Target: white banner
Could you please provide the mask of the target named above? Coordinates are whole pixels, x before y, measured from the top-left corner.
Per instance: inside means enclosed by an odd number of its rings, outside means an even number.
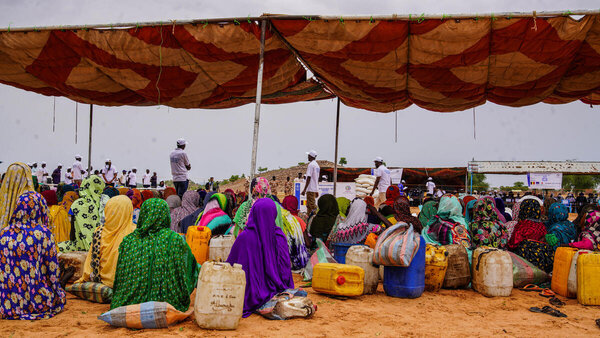
[[[549,189],[558,190],[562,189],[562,179],[563,173],[528,173],[528,187],[531,189]]]
[[[397,184],[401,183],[403,170],[404,169],[401,168],[397,169],[390,169],[391,183],[393,184]]]
[[[355,182],[337,182],[337,191],[336,197],[345,197],[352,201],[356,196],[356,186]],[[304,183],[295,183],[295,195],[299,202],[299,210],[302,212],[306,212],[306,195],[302,196],[301,193],[304,188]],[[333,194],[333,182],[322,182],[318,184],[319,196],[317,199],[325,194]]]

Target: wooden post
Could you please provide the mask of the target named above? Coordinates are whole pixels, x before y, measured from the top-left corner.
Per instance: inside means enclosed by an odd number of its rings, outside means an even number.
[[[256,168],[257,152],[259,132],[260,114],[262,91],[263,72],[264,62],[264,48],[265,42],[266,20],[262,20],[261,27],[261,39],[258,74],[257,77],[256,100],[255,108],[254,129],[253,137],[252,154],[251,163],[250,182],[255,176],[256,172]],[[249,191],[250,195],[251,196],[252,191]]]
[[[334,196],[336,196],[337,190],[337,181],[338,175],[337,177],[338,161],[338,149],[339,133],[339,129],[340,107],[340,100],[338,96],[337,101],[336,126],[335,143],[335,155],[333,180],[334,182],[333,190]]]
[[[93,116],[93,104],[90,104],[90,113],[89,130],[89,134],[88,153],[88,169],[87,167],[88,172],[88,176],[90,175],[89,171],[91,167],[91,163],[92,145],[92,136]]]

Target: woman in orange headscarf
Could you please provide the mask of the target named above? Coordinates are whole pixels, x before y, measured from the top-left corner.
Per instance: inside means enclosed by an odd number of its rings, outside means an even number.
[[[126,196],[130,198],[133,206],[133,217],[132,219],[134,224],[137,224],[137,222],[139,215],[140,210],[143,200],[142,201],[142,196],[139,190],[137,189],[131,189],[127,192]]]
[[[163,199],[166,200],[169,196],[173,195],[177,195],[177,194],[176,190],[172,187],[167,187],[163,192]]]
[[[154,195],[152,191],[148,190],[145,190],[141,192],[142,197],[142,201],[145,201],[151,198],[154,198]]]

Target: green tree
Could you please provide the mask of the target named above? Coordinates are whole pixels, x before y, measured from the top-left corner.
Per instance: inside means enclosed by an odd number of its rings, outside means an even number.
[[[339,160],[339,165],[342,166],[346,165],[347,164],[347,160],[346,157],[341,157]]]
[[[238,175],[232,175],[229,179],[230,182],[232,182],[236,181],[241,177]]]
[[[578,190],[595,189],[600,183],[600,175],[563,175],[563,189],[568,190]]]
[[[516,188],[524,188],[528,189],[527,185],[526,187],[525,184],[526,183],[519,181],[518,181],[514,183],[513,187]]]
[[[268,168],[266,167],[259,167],[258,170],[259,173],[262,173],[268,171]]]
[[[307,163],[303,162],[298,162],[298,166],[301,166]]]
[[[490,185],[486,181],[486,175],[481,173],[472,173],[472,182],[473,190],[484,191],[490,190],[489,189]],[[471,181],[469,181],[468,184],[471,185]]]

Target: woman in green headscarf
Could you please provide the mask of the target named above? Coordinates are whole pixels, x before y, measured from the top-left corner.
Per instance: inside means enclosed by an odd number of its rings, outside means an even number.
[[[347,215],[348,209],[351,203],[351,201],[347,198],[343,197],[340,197],[336,198],[339,210],[340,217],[341,216],[345,218]]]
[[[143,303],[150,301],[167,302],[180,311],[187,311],[190,304],[190,295],[196,286],[199,269],[191,250],[182,236],[170,229],[171,219],[168,205],[165,201],[157,198],[153,198],[144,202],[141,208],[137,229],[123,239],[120,245],[111,309],[127,305]]]
[[[85,251],[89,251],[94,232],[104,219],[104,206],[110,197],[102,194],[105,184],[101,178],[97,175],[93,175],[83,181],[79,192],[80,198],[75,200],[71,206],[72,219],[73,219],[71,231],[71,240],[58,243],[59,252]]]
[[[446,194],[440,200],[437,213],[427,224],[423,229],[422,234],[426,242],[439,245],[460,244],[469,250],[472,246],[471,239],[467,230],[468,226],[462,212],[462,207],[456,196]]]
[[[426,201],[423,205],[422,209],[419,214],[418,218],[422,225],[426,225],[437,213],[438,206],[438,202],[432,199]]]

